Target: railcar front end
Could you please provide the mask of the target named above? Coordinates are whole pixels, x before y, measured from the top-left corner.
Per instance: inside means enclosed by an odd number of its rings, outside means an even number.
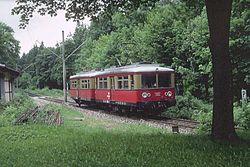
[[[148,73],[141,73],[139,76],[139,85],[140,89],[138,91],[138,96],[139,102],[138,100],[137,105],[138,109],[145,110],[162,110],[168,107],[172,106],[176,104],[175,96],[174,83],[174,73],[172,72],[152,72]]]

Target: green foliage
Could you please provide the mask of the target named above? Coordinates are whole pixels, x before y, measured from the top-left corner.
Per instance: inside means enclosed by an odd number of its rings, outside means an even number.
[[[75,21],[79,21],[83,20],[87,16],[92,17],[92,19],[99,19],[95,17],[103,13],[108,16],[112,15],[116,10],[128,13],[132,10],[138,9],[140,6],[145,7],[153,7],[158,0],[153,0],[147,1],[143,0],[131,1],[107,1],[103,0],[97,1],[88,0],[82,1],[67,0],[63,1],[51,1],[47,2],[42,0],[32,1],[34,0],[25,0],[27,1],[20,0],[16,0],[16,6],[12,10],[12,14],[16,14],[20,15],[20,28],[25,28],[29,21],[33,16],[33,12],[37,12],[41,15],[47,14],[51,16],[56,16],[59,10],[67,10],[65,15],[67,19],[72,19]]]
[[[30,110],[35,107],[33,102],[28,96],[21,92],[18,92],[14,100],[4,105],[0,111],[0,127],[4,126],[8,126],[13,124],[16,118],[21,115],[21,114]]]
[[[207,132],[211,131],[212,123],[212,113],[213,107],[212,109],[212,104],[208,104],[203,101],[196,98],[189,94],[185,96],[176,96],[176,100],[177,100],[176,106],[171,107],[166,110],[163,114],[165,116],[172,118],[183,118],[196,120],[201,123],[199,127],[198,126],[198,131],[201,132]],[[240,127],[247,129],[249,129],[250,127],[250,103],[247,103],[242,106],[235,102],[233,111],[234,113],[234,120],[235,126]]]
[[[250,9],[249,1],[247,0],[237,0],[233,2],[233,9],[231,23],[230,36],[231,34],[230,43],[230,53],[232,60],[233,67],[234,85],[234,93],[239,101],[240,97],[240,90],[243,88],[247,89],[248,92],[250,92],[250,82],[249,78],[250,70],[250,51],[249,53],[250,47],[250,26],[249,28],[250,22],[250,14],[249,7]]]
[[[36,86],[34,85],[36,84],[32,82],[32,78],[31,74],[24,72],[21,77],[18,78],[19,83],[20,81],[19,85],[21,88],[26,89]]]
[[[212,108],[211,111],[207,112],[200,112],[195,115],[195,118],[200,124],[197,130],[198,132],[202,133],[206,133],[211,132],[212,124]]]
[[[234,105],[234,116],[235,124],[240,127],[242,127],[246,129],[250,129],[250,103],[248,103],[241,106],[237,104]]]
[[[47,87],[46,87],[42,89],[29,89],[27,90],[28,92],[42,96],[58,97],[62,97],[63,95],[63,91],[58,89],[50,89]]]
[[[198,128],[198,131],[204,133],[202,132],[207,132],[211,130],[212,120],[212,111],[213,109],[211,104],[208,104],[201,100],[200,100],[189,94],[188,95],[182,96],[177,96],[176,99],[177,101],[176,106],[171,107],[164,112],[163,115],[172,118],[179,118],[192,119],[198,121],[200,124]]]
[[[113,32],[109,33],[105,33],[97,39],[90,36],[87,41],[92,40],[95,45],[89,45],[90,47],[86,46],[82,51],[82,56],[76,61],[79,62],[84,61],[88,63],[82,63],[81,66],[83,66],[87,64],[93,68],[98,68],[98,66],[106,67],[105,66],[117,65],[116,60],[114,59],[118,58],[122,64],[126,64],[129,62],[129,58],[132,62],[145,61],[150,61],[164,63],[170,66],[172,57],[175,56],[173,48],[175,44],[173,39],[175,32],[171,30],[173,29],[173,23],[176,30],[179,26],[174,22],[180,23],[185,19],[182,17],[177,17],[180,15],[186,14],[186,11],[181,11],[182,6],[172,5],[171,4],[162,7],[158,6],[154,10],[140,9],[133,11],[128,16],[120,12],[116,12],[112,17],[112,27],[114,27]],[[109,57],[109,61],[105,62],[100,61],[100,56],[105,60]],[[90,26],[89,33],[92,33],[94,29]],[[100,62],[100,64],[98,65],[94,62]],[[86,58],[92,61],[85,60]],[[179,21],[175,21],[176,18]],[[95,25],[95,22],[91,23]],[[171,43],[171,46],[167,45]],[[183,31],[182,29],[179,31]]]
[[[178,83],[184,87],[184,92],[188,92],[195,96],[205,100],[209,100],[212,95],[211,91],[208,89],[212,87],[212,75],[211,71],[212,67],[211,58],[210,52],[208,46],[208,26],[206,12],[204,8],[200,16],[197,16],[189,22],[186,29],[184,29],[183,33],[179,33],[176,37],[179,43],[176,50],[178,56],[174,57],[174,61],[172,65],[179,75],[177,75],[179,78]]]
[[[177,102],[175,106],[168,108],[166,112],[163,113],[165,116],[182,118],[199,120],[198,118],[201,113],[210,113],[212,110],[212,105],[210,104],[206,104],[205,102],[194,97],[189,94],[185,96],[176,96],[176,100]]]
[[[17,41],[14,37],[13,33],[14,33],[13,29],[4,23],[0,22],[0,64],[5,64],[9,67],[16,68],[16,64],[19,58],[19,49],[20,51],[19,41]]]

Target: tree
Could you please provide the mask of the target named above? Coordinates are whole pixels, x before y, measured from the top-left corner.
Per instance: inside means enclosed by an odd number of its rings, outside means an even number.
[[[232,6],[232,0],[205,0],[206,4],[208,19],[209,26],[210,36],[209,46],[211,51],[212,56],[213,70],[213,84],[214,92],[213,111],[212,134],[212,138],[216,140],[237,141],[237,136],[234,128],[233,117],[233,105],[232,82],[232,71],[231,60],[229,54],[229,38],[230,22]]]
[[[213,74],[214,100],[213,117],[212,138],[216,140],[220,140],[235,141],[237,138],[233,125],[232,94],[232,73],[231,60],[229,54],[229,36],[230,20],[232,5],[232,0],[205,0],[207,12],[210,36],[209,46],[212,54]],[[17,6],[13,9],[13,13],[21,15],[21,27],[25,27],[34,12],[40,13],[41,15],[48,14],[55,16],[57,11],[62,9],[66,11],[66,18],[68,19],[72,18],[75,20],[80,20],[84,18],[84,16],[90,16],[95,17],[102,12],[112,12],[112,7],[125,13],[131,9],[136,9],[143,5],[144,6],[154,6],[157,0],[150,1],[146,0],[131,0],[127,1],[123,0],[122,1],[108,0],[110,1],[102,0],[90,0],[82,1],[66,0],[62,1],[26,0],[16,0]],[[190,8],[194,7],[196,0],[192,0],[186,3],[190,5]],[[195,13],[200,11],[198,9]]]
[[[72,19],[75,21],[83,20],[87,15],[93,19],[97,18],[98,14],[103,13],[107,13],[111,15],[118,10],[125,12],[131,11],[132,9],[136,9],[143,5],[143,6],[147,6],[152,7],[158,0],[149,0],[151,1],[143,0],[122,0],[118,1],[114,0],[86,0],[82,1],[68,0],[59,0],[61,1],[53,0],[48,1],[40,0],[16,0],[17,7],[13,7],[12,14],[21,14],[20,25],[21,28],[25,28],[29,21],[33,16],[33,12],[37,12],[41,15],[47,14],[52,16],[56,16],[58,10],[65,10],[66,12],[65,17],[68,19]]]
[[[4,23],[0,22],[0,63],[5,64],[10,67],[15,68],[16,66],[17,61],[19,58],[19,52],[20,48],[19,45],[19,41],[17,41],[14,37],[13,33],[14,33],[13,29]]]
[[[230,55],[232,60],[233,70],[233,80],[234,94],[236,98],[233,100],[240,100],[241,98],[241,93],[240,93],[242,88],[247,89],[247,92],[250,92],[249,77],[250,79],[250,37],[249,39],[250,33],[250,4],[248,0],[234,0],[233,3],[232,16],[231,20],[230,35]]]
[[[204,9],[201,13],[193,18],[188,20],[188,23],[183,25],[182,32],[180,28],[181,26],[179,23],[177,28],[176,26],[177,33],[174,45],[176,51],[176,55],[174,58],[172,67],[174,68],[180,78],[176,81],[180,84],[178,85],[183,85],[184,90],[184,94],[190,93],[194,96],[207,101],[211,101],[212,93],[211,89],[212,85],[212,70],[211,54],[208,45],[208,38],[209,34],[208,29],[208,24],[206,10]]]

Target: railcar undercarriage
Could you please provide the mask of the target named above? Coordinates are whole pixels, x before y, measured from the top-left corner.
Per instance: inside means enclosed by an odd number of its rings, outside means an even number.
[[[151,114],[159,114],[168,108],[175,105],[176,104],[176,100],[175,99],[167,101],[163,101],[151,102],[153,101],[147,102],[141,102],[136,104],[132,103],[117,102],[111,101],[102,101],[88,100],[78,99],[74,99],[76,103],[80,106],[83,104],[84,105],[96,107],[114,111],[115,112],[141,112]]]

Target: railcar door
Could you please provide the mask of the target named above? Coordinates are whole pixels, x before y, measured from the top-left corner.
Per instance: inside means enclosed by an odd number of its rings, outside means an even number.
[[[77,98],[80,99],[81,97],[80,96],[80,92],[79,94],[81,85],[80,80],[80,79],[78,79],[77,82],[77,89],[76,87],[77,91]]]
[[[109,95],[110,97],[109,98],[111,102],[113,99],[112,95],[114,90],[115,90],[115,80],[114,76],[111,76],[110,79],[110,88]]]

